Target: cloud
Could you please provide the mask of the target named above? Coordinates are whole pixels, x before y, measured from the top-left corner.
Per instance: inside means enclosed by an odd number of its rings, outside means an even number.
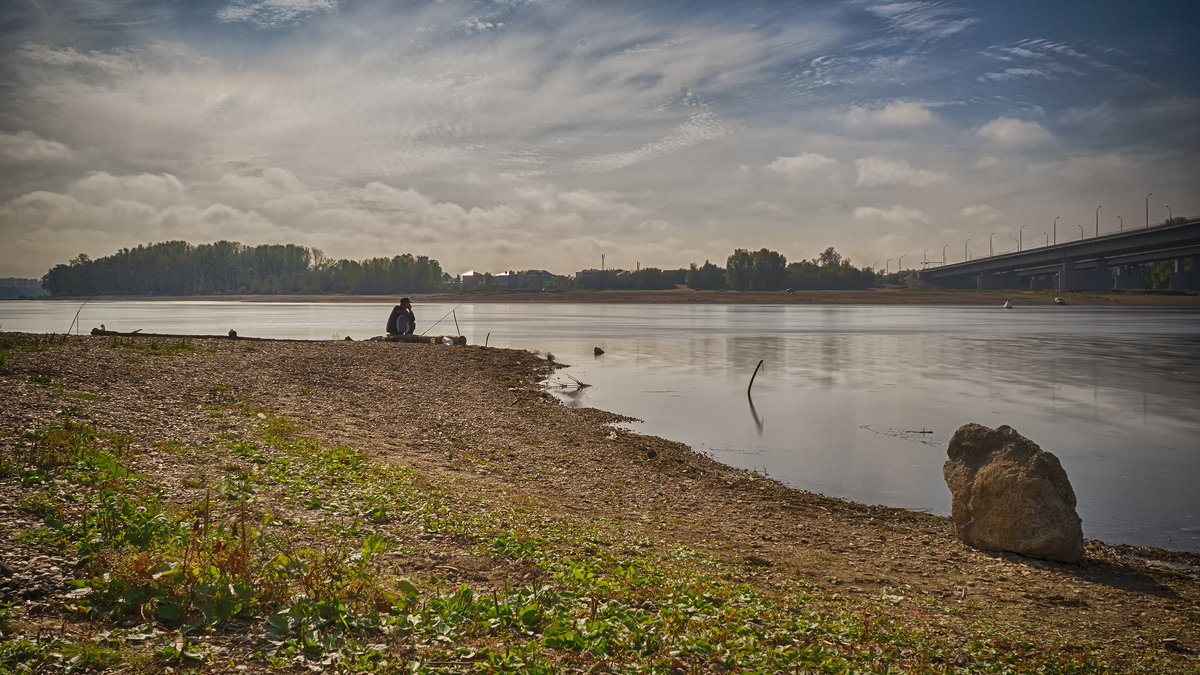
[[[779,156],[765,168],[780,174],[794,177],[809,174],[822,168],[836,164],[837,160],[817,153],[803,152],[798,155],[792,156]]]
[[[885,210],[875,207],[867,206],[854,208],[853,217],[857,220],[879,222],[891,225],[911,225],[928,223],[932,222],[929,216],[917,209],[897,205]]]
[[[218,11],[216,16],[220,21],[233,23],[238,22],[252,24],[259,27],[268,27],[277,25],[294,23],[313,15],[335,10],[337,6],[336,0],[236,0]]]
[[[982,79],[997,81],[1003,81],[1034,78],[1048,79],[1052,76],[1042,69],[1030,68],[1008,68],[1003,71],[988,73],[982,76]]]
[[[986,204],[972,204],[963,208],[959,214],[963,218],[975,220],[982,222],[990,222],[996,220],[999,216],[999,212],[992,207]]]
[[[933,116],[926,106],[920,103],[905,101],[897,101],[877,109],[858,107],[853,107],[847,115],[847,121],[852,125],[872,125],[888,127],[913,127],[928,124],[933,121]]]
[[[888,21],[894,28],[907,32],[920,34],[932,38],[944,38],[961,32],[978,23],[978,19],[960,17],[960,10],[939,2],[912,1],[914,2],[892,2],[868,6],[867,11]]]
[[[948,180],[947,174],[912,167],[907,160],[878,157],[869,157],[856,160],[858,172],[857,183],[858,187],[870,187],[894,185],[908,185],[916,187],[924,187]]]
[[[1050,132],[1036,122],[1029,122],[1013,118],[1001,117],[984,124],[978,131],[978,135],[995,142],[1013,145],[1025,145],[1033,143],[1043,142],[1052,138]]]
[[[694,114],[672,131],[661,137],[645,143],[633,150],[602,154],[580,159],[576,165],[582,171],[612,171],[648,161],[730,133],[731,128],[715,115],[707,111]]]
[[[1117,154],[1107,154],[1102,156],[1088,157],[1082,157],[1046,163],[1038,166],[1046,174],[1069,180],[1078,184],[1085,184],[1102,179],[1111,179],[1130,174],[1135,172],[1141,167],[1136,163],[1125,157]]]
[[[75,159],[75,154],[65,145],[59,142],[46,140],[34,133],[27,131],[23,131],[15,134],[0,134],[0,154],[12,160],[23,163],[62,162],[68,162]]]

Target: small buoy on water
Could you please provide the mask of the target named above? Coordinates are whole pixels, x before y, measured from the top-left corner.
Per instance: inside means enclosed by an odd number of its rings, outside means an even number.
[[[604,354],[604,350],[601,347],[597,346],[595,347],[594,348],[594,355],[598,356]]]

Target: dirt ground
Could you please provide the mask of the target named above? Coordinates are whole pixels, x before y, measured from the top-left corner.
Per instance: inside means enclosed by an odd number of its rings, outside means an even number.
[[[915,608],[950,605],[959,609],[945,622],[1009,622],[1032,634],[1051,633],[1079,643],[1115,644],[1130,649],[1168,649],[1195,657],[1200,648],[1200,555],[1089,542],[1085,562],[1065,565],[976,550],[958,543],[948,518],[837,500],[788,488],[772,480],[722,465],[677,443],[613,429],[614,414],[564,406],[537,385],[552,366],[531,353],[491,348],[369,342],[255,341],[197,339],[201,352],[131,359],[104,337],[72,337],[63,345],[41,352],[18,354],[0,378],[0,448],[9,451],[22,430],[54,425],[64,390],[94,395],[93,399],[70,399],[79,417],[99,427],[134,434],[140,469],[165,486],[179,486],[195,466],[180,466],[160,441],[205,445],[222,432],[222,421],[208,416],[199,404],[236,398],[252,401],[310,425],[312,434],[328,442],[354,445],[382,461],[412,466],[433,480],[448,479],[465,491],[501,502],[536,505],[549,516],[587,517],[608,523],[632,540],[646,538],[700,547],[732,564],[762,567],[765,578],[797,578],[850,597],[900,589]],[[20,486],[0,484],[0,573],[23,580],[27,595],[12,598],[30,615],[53,613],[70,572],[62,562],[17,542],[11,534],[33,525],[17,508]],[[537,574],[519,565],[474,559],[448,539],[441,561],[411,559],[413,567],[440,565],[453,582],[500,583]],[[31,381],[30,374],[49,376],[56,387]]]

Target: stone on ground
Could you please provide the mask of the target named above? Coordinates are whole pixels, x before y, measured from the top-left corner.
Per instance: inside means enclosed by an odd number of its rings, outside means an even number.
[[[1012,552],[1027,556],[1063,562],[1077,562],[1084,556],[1081,521],[1076,512],[1076,497],[1058,458],[1006,425],[993,429],[971,422],[959,428],[949,443],[948,457],[942,472],[952,495],[952,517],[960,540],[971,546],[987,550]]]

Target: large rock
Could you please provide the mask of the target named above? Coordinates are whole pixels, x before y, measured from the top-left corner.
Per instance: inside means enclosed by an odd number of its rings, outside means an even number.
[[[949,443],[948,460],[944,466],[944,477],[952,495],[952,515],[959,537],[964,543],[982,549],[1013,552],[1027,556],[1065,562],[1076,562],[1084,556],[1081,521],[1075,510],[1076,498],[1058,458],[1005,425],[995,429],[972,423],[959,428]]]

